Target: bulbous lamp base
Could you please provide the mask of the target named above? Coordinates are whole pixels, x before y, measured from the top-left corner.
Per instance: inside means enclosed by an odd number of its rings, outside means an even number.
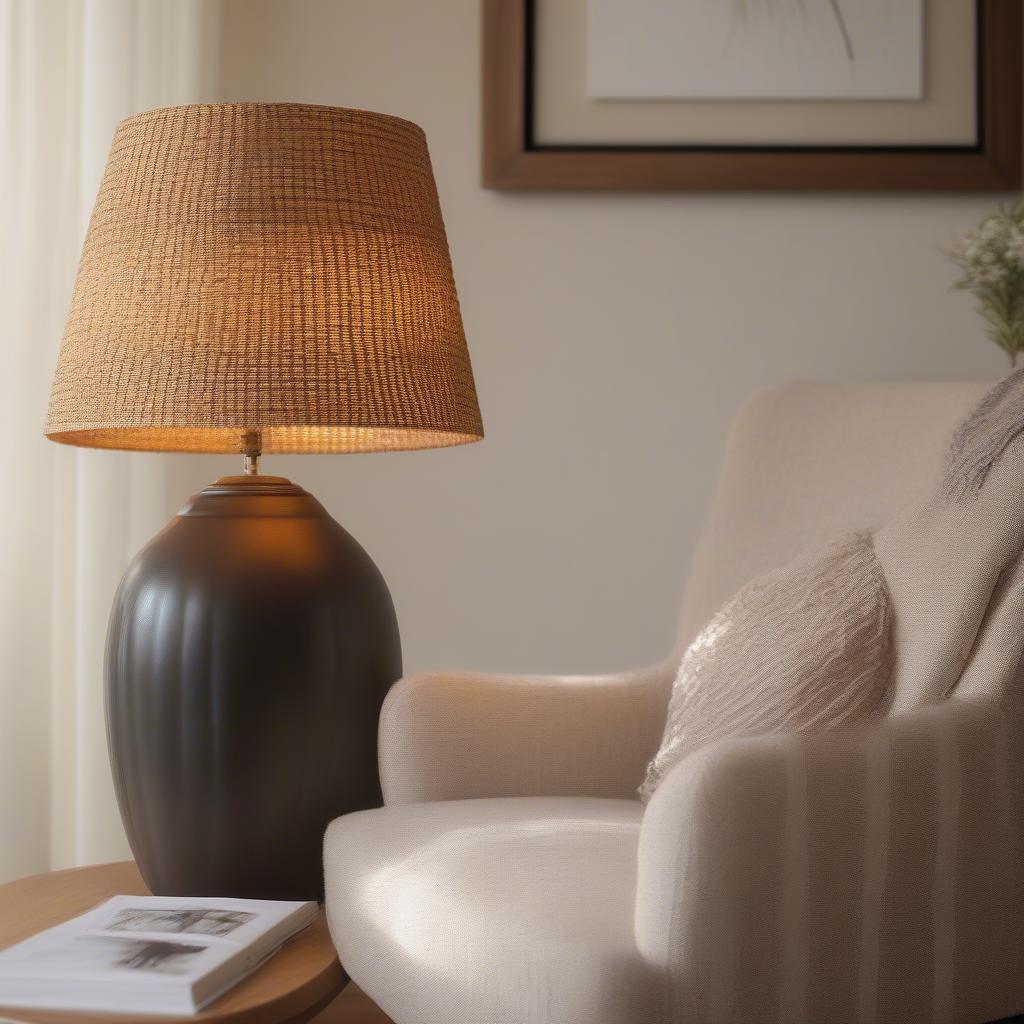
[[[308,493],[281,477],[224,477],[195,496],[134,559],[121,582],[111,614],[106,655],[106,713],[111,762],[122,818],[142,876],[154,894],[321,900],[323,893],[321,843],[326,825],[336,816],[381,803],[376,756],[378,715],[387,689],[401,674],[400,639],[393,605],[384,579],[366,552]]]

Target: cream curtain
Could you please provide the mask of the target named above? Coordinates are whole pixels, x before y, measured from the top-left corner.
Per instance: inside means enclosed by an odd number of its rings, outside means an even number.
[[[0,351],[0,863],[0,881],[49,868],[121,858],[128,853],[113,794],[107,758],[103,713],[102,660],[107,616],[114,589],[128,559],[166,520],[181,501],[165,484],[171,457],[65,449],[46,441],[41,434],[49,385],[81,242],[115,125],[124,116],[151,107],[214,98],[219,19],[218,0],[0,0],[0,307],[3,329]]]

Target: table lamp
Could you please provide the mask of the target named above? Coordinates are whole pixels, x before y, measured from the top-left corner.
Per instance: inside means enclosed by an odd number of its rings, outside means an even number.
[[[257,475],[260,454],[366,452],[439,447],[480,440],[483,431],[425,133],[411,122],[377,113],[310,105],[242,103],[159,108],[119,124],[86,237],[52,389],[45,435],[64,444],[128,450],[241,453],[245,474],[221,478],[193,498],[129,565],[112,608],[106,651],[106,721],[115,788],[130,844],[146,883],[155,894],[311,899],[322,893],[321,840],[326,823],[341,814],[380,803],[375,736],[382,697],[402,672],[399,633],[389,590],[372,560],[311,495],[282,477]]]

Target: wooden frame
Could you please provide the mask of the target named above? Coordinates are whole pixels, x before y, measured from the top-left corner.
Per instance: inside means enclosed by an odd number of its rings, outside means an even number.
[[[1021,96],[1022,0],[979,0],[979,144],[970,146],[805,147],[540,146],[532,141],[532,0],[483,0],[483,182],[486,187],[506,189],[569,188],[627,189],[1010,190],[1021,185]]]

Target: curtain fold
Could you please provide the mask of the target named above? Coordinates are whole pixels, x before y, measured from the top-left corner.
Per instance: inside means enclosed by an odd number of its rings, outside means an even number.
[[[0,213],[0,291],[3,327],[0,367],[0,725],[0,881],[51,868],[129,857],[112,789],[103,716],[102,659],[108,613],[116,585],[131,555],[162,526],[182,501],[167,488],[172,456],[72,450],[47,442],[41,435],[48,391],[81,244],[116,122],[149,107],[214,99],[220,10],[215,0],[0,0],[0,192],[6,200]]]

